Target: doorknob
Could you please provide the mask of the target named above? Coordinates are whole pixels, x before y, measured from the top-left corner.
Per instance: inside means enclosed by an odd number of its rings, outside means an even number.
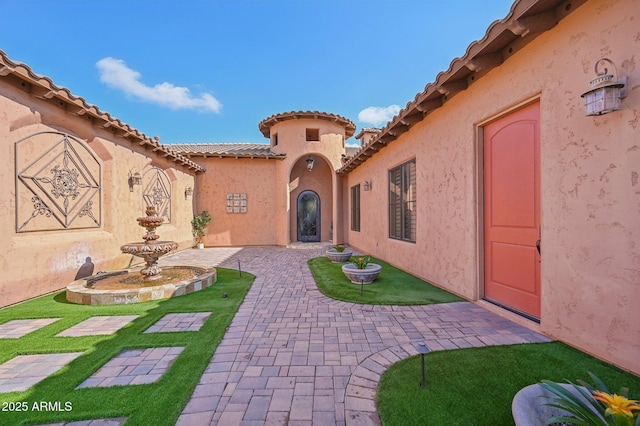
[[[539,238],[536,242],[536,247],[539,254],[540,256],[541,254],[541,241]]]

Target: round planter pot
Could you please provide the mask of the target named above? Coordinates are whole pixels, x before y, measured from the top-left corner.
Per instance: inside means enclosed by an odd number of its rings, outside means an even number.
[[[346,250],[342,252],[339,252],[334,249],[329,249],[326,253],[327,257],[331,262],[336,263],[343,263],[348,261],[352,255],[354,253],[350,250]]]
[[[197,246],[198,249],[204,249],[205,246],[204,243],[198,243]]]
[[[382,269],[380,265],[372,263],[368,264],[365,269],[358,269],[354,264],[350,263],[342,266],[342,270],[345,275],[352,283],[357,284],[371,284],[378,276]]]
[[[516,426],[544,426],[548,424],[548,420],[557,416],[571,416],[571,414],[559,408],[548,406],[547,403],[553,403],[552,398],[556,396],[538,384],[533,384],[521,389],[514,397],[512,401],[512,415]],[[577,398],[584,400],[584,397],[572,386],[568,384],[560,384],[560,386],[571,392]],[[588,392],[586,388],[582,389]],[[594,414],[598,415],[594,410]]]

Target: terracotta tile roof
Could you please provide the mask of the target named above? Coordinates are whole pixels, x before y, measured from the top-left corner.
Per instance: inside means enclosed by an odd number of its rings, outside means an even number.
[[[378,133],[382,130],[379,128],[369,127],[367,128],[362,128],[359,133],[354,137],[357,139],[358,139],[362,138],[365,133]]]
[[[346,146],[345,149],[345,154],[350,157],[356,154],[360,149],[360,147],[348,146]]]
[[[506,18],[492,22],[481,40],[472,42],[467,48],[464,57],[453,59],[448,70],[439,73],[434,82],[427,84],[424,90],[416,95],[414,99],[381,129],[380,133],[374,137],[354,156],[347,160],[338,173],[347,173],[357,167],[386,145],[394,141],[429,114],[441,106],[458,93],[463,91],[491,70],[499,66],[542,33],[552,28],[562,19],[586,2],[586,0],[575,0],[569,3],[563,0],[516,0]]]
[[[276,153],[271,150],[269,144],[241,143],[194,143],[192,144],[187,143],[183,144],[175,144],[163,145],[169,147],[187,157],[217,157],[221,158],[225,157],[246,158],[286,158],[285,154]]]
[[[356,126],[352,121],[342,116],[335,114],[317,111],[291,111],[289,112],[275,114],[263,120],[259,124],[259,129],[266,138],[270,138],[270,130],[272,126],[278,122],[287,120],[308,118],[315,119],[320,119],[335,122],[341,125],[345,130],[345,139],[347,139],[355,134]]]
[[[37,74],[26,64],[10,60],[4,51],[0,50],[0,77],[3,81],[23,90],[33,96],[42,100],[47,101],[70,114],[87,118],[95,127],[112,130],[115,135],[127,140],[132,144],[137,144],[156,153],[197,172],[204,172],[205,168],[182,155],[169,147],[160,145],[158,141],[147,136],[136,129],[105,112],[101,111],[97,106],[87,103],[85,99],[74,95],[66,88],[58,86],[48,77]]]

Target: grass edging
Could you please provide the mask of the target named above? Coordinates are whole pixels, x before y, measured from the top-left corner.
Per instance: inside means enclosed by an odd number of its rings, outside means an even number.
[[[378,387],[377,406],[382,423],[386,426],[427,424],[484,425],[513,425],[511,410],[512,399],[521,388],[545,379],[560,382],[580,379],[591,382],[588,372],[596,374],[615,392],[623,386],[628,387],[632,398],[637,399],[640,395],[640,378],[560,342],[551,342],[437,351],[425,355],[426,387],[420,388],[421,373],[420,356],[414,356],[395,363],[383,373]]]
[[[439,303],[459,302],[463,299],[397,268],[379,259],[371,257],[371,262],[382,266],[382,270],[375,282],[363,286],[363,296],[360,295],[361,286],[350,282],[343,274],[341,268],[344,263],[333,263],[325,257],[318,257],[307,260],[309,267],[319,290],[326,296],[337,300],[362,304],[383,305],[421,305]]]

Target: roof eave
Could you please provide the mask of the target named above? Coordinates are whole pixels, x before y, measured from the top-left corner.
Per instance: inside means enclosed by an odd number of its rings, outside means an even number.
[[[275,114],[261,121],[258,126],[265,138],[270,138],[271,127],[277,123],[283,121],[295,119],[318,119],[335,122],[337,123],[345,129],[345,139],[349,138],[355,134],[356,126],[352,121],[340,115],[318,111],[290,111],[283,113]]]
[[[555,26],[561,20],[588,0],[520,0],[513,4],[509,13],[504,19],[495,21],[489,26],[483,38],[470,44],[463,57],[453,59],[448,70],[439,73],[434,82],[430,83],[391,120],[355,155],[349,159],[336,173],[342,174],[348,173],[357,167],[382,147],[396,140],[401,134],[405,133],[431,113],[442,106],[453,97],[466,89],[490,71],[497,67],[541,34]]]
[[[4,51],[0,50],[0,78],[15,87],[20,88],[32,96],[50,103],[70,114],[87,118],[94,127],[111,130],[115,135],[127,140],[132,144],[136,144],[157,153],[159,151],[164,157],[168,157],[172,161],[196,172],[203,172],[207,169],[176,152],[166,149],[155,140],[147,136],[136,129],[105,112],[101,111],[97,106],[87,103],[84,98],[75,96],[67,88],[56,86],[50,78],[36,74],[30,67],[24,64],[11,61]]]

